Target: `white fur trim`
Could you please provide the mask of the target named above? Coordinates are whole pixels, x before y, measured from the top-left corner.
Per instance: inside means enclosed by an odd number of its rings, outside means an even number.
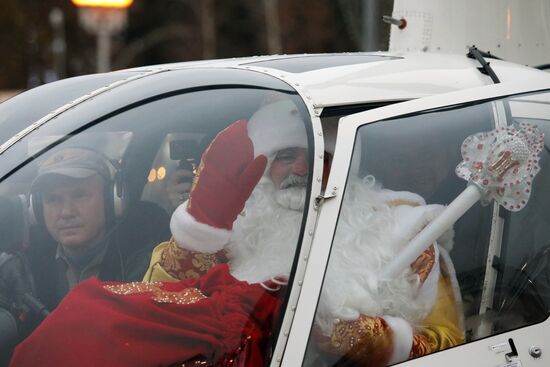
[[[384,316],[383,319],[387,322],[393,333],[393,350],[392,355],[388,364],[390,365],[404,361],[408,359],[412,347],[413,337],[413,331],[411,325],[405,320],[401,318],[388,316]]]
[[[255,157],[261,154],[269,157],[279,150],[294,147],[298,147],[307,148],[307,135],[301,115],[296,106],[289,100],[283,100],[271,104],[265,105],[252,115],[247,124],[248,134],[253,143]]]
[[[437,204],[432,204],[430,205],[426,205],[413,207],[406,205],[401,205],[393,208],[396,223],[395,230],[399,236],[403,236],[408,242],[419,233],[443,211],[444,207]]]
[[[437,242],[441,248],[445,249],[448,252],[452,251],[452,250],[454,246],[454,229],[451,227],[442,234],[437,240]]]
[[[178,206],[172,215],[170,223],[171,233],[179,247],[192,251],[206,253],[214,253],[224,248],[229,239],[232,234],[232,231],[220,228],[213,227],[209,225],[199,222],[191,215],[187,211],[187,201]]]

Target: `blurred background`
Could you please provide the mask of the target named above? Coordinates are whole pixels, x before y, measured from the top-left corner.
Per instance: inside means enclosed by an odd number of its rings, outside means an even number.
[[[0,6],[0,53],[2,57],[0,64],[0,101],[20,91],[63,78],[100,71],[116,70],[144,65],[203,59],[236,57],[269,54],[387,50],[390,26],[381,20],[382,15],[392,14],[393,0],[134,0],[44,0],[38,1],[2,0]],[[82,7],[89,1],[101,7]],[[107,8],[109,1],[118,8]]]

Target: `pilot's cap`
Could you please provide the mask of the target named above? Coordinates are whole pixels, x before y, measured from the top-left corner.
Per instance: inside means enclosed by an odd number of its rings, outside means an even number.
[[[269,158],[277,152],[283,149],[295,147],[307,148],[308,142],[304,122],[298,109],[290,100],[281,100],[276,102],[265,105],[252,115],[247,124],[248,134],[253,143],[255,157],[262,154]]]
[[[32,191],[38,190],[47,181],[53,177],[58,176],[63,176],[75,179],[83,179],[91,176],[97,174],[101,175],[104,179],[108,180],[111,175],[106,159],[100,154],[91,150],[82,148],[65,148],[54,153],[39,165],[38,174],[32,184]]]

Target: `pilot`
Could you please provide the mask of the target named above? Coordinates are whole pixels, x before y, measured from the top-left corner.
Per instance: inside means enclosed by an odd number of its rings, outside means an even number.
[[[4,282],[8,279],[21,279],[19,289],[26,289],[33,300],[31,305],[22,303],[14,282],[7,282],[12,285],[0,291],[8,298],[9,310],[19,322],[17,339],[22,340],[40,323],[47,312],[53,310],[68,292],[81,281],[93,277],[105,280],[127,281],[140,280],[147,269],[154,246],[169,234],[168,219],[160,207],[155,213],[154,208],[134,205],[132,213],[124,216],[125,196],[117,192],[116,167],[101,153],[85,148],[70,147],[61,149],[48,156],[39,166],[37,175],[31,186],[31,210],[38,224],[30,230],[30,241],[27,246],[15,249],[20,266],[3,267],[0,276]],[[156,215],[164,215],[164,219]]]
[[[297,109],[289,101],[279,101],[263,107],[247,121],[237,121],[218,135],[204,154],[188,201],[176,209],[171,220],[172,239],[156,247],[144,283],[101,283],[93,280],[84,283],[68,295],[58,311],[17,350],[12,366],[29,365],[38,361],[54,365],[98,365],[116,362],[119,366],[180,365],[263,365],[282,301],[298,240],[305,202],[309,170],[306,133]],[[460,343],[463,337],[455,307],[460,302],[451,291],[443,288],[439,295],[438,280],[450,274],[443,275],[435,244],[410,267],[417,276],[416,292],[404,292],[408,302],[416,305],[418,293],[435,295],[417,308],[423,317],[410,323],[389,308],[387,314],[369,315],[359,313],[353,318],[339,320],[335,318],[315,326],[315,337],[320,353],[339,357],[360,365],[381,365],[418,356]],[[395,217],[395,226],[406,225],[408,230],[400,234],[405,237],[425,225],[426,213],[417,202],[419,210]],[[375,211],[362,210],[350,221],[362,221],[376,232]],[[400,195],[383,193],[380,200],[366,209],[388,208],[385,199],[401,204]],[[373,256],[377,244],[368,244],[366,253],[348,253],[347,256]],[[361,282],[360,278],[351,273],[348,281]],[[422,324],[423,318],[438,324]],[[422,292],[423,285],[430,286],[430,291]],[[60,350],[63,344],[70,354]],[[448,316],[446,306],[453,312]]]
[[[107,249],[107,222],[105,197],[106,183],[111,180],[109,167],[104,158],[92,151],[74,148],[63,150],[52,155],[45,162],[40,165],[38,175],[33,183],[32,188],[35,203],[39,205],[37,212],[50,235],[58,245],[56,255],[58,262],[62,267],[64,275],[61,279],[66,284],[59,284],[58,291],[62,296],[83,279],[99,274],[99,270]]]
[[[156,226],[162,226],[162,220],[155,220],[154,216],[162,212],[144,206],[139,208],[135,205],[129,208],[127,196],[120,174],[118,164],[93,149],[78,147],[67,147],[54,152],[40,164],[37,176],[31,186],[33,211],[37,222],[42,225],[57,244],[55,256],[58,271],[65,275],[58,278],[57,288],[58,296],[62,296],[81,281],[92,276],[105,280],[131,281],[140,279],[145,271],[144,264],[149,258],[148,250],[160,236],[167,234],[163,227],[141,239],[131,236],[132,245],[122,244],[129,238],[122,238],[128,230],[127,226],[144,225],[138,216],[150,216],[149,221],[154,221]],[[140,228],[131,228],[131,231],[141,233]],[[143,213],[135,213],[138,209],[146,211]]]

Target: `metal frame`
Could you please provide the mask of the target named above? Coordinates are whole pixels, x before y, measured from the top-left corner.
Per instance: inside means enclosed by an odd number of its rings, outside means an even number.
[[[314,160],[312,185],[310,195],[309,207],[307,209],[307,218],[304,224],[304,233],[299,254],[297,254],[298,261],[294,276],[294,280],[289,291],[289,297],[287,307],[285,311],[280,330],[271,361],[271,366],[278,366],[281,364],[294,318],[297,307],[301,294],[304,275],[310,259],[310,252],[313,241],[313,235],[316,230],[318,215],[318,209],[315,198],[320,195],[322,182],[324,159],[324,138],[320,118],[323,109],[316,107],[312,102],[312,98],[308,92],[303,86],[296,82],[292,82],[292,74],[272,69],[246,65],[241,67],[234,67],[234,68],[256,72],[272,76],[286,83],[298,92],[308,110],[312,125],[314,144]]]
[[[494,300],[494,293],[498,274],[497,270],[493,267],[493,263],[495,256],[501,256],[502,237],[505,223],[504,218],[499,217],[500,207],[497,203],[493,203],[492,217],[489,244],[485,268],[485,274],[479,311],[478,315],[484,315],[491,307]],[[507,121],[505,108],[502,101],[496,101],[493,105],[493,112],[495,119],[495,128],[507,126]],[[490,325],[487,320],[483,318],[475,333],[476,340],[477,339],[491,335]]]

